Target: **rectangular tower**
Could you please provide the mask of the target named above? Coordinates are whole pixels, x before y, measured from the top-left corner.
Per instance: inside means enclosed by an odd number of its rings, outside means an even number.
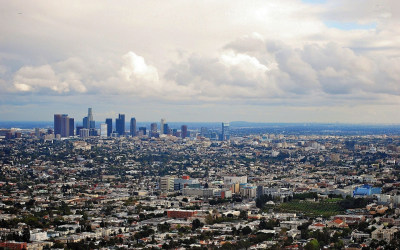
[[[74,136],[74,118],[69,118],[69,136]]]
[[[61,137],[68,137],[69,135],[69,118],[67,114],[63,114],[61,117]]]
[[[182,139],[186,138],[187,136],[187,125],[182,125],[181,128],[181,135]]]
[[[116,120],[116,131],[119,135],[120,136],[124,136],[125,134],[125,115],[123,114],[119,114],[119,116]]]
[[[107,137],[110,137],[112,133],[113,129],[112,122],[112,118],[107,118],[105,121],[105,122],[107,125]]]
[[[57,134],[61,135],[61,119],[62,115],[60,114],[54,114],[54,135],[58,135]]]
[[[137,135],[136,121],[135,117],[132,117],[130,121],[130,135],[133,137]]]

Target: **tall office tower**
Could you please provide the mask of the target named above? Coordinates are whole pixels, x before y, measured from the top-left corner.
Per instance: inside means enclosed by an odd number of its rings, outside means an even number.
[[[90,121],[89,127],[91,128],[89,129],[95,129],[95,121]]]
[[[68,137],[69,135],[69,118],[67,114],[63,114],[61,118],[61,137]]]
[[[164,129],[164,124],[166,123],[166,119],[164,118],[161,119],[160,130],[160,134],[165,134]]]
[[[112,120],[112,118],[106,118],[105,122],[107,125],[107,137],[110,137],[113,131]]]
[[[156,137],[157,133],[157,123],[151,123],[150,128],[150,132],[149,136],[152,137]]]
[[[54,114],[54,135],[56,136],[57,134],[61,135],[61,123],[62,117],[61,119],[62,115],[60,114]]]
[[[169,127],[167,123],[164,123],[163,126],[163,134],[168,134],[169,132]]]
[[[95,128],[95,122],[93,118],[92,108],[88,108],[88,116],[87,116],[88,118],[89,128]]]
[[[69,118],[69,136],[74,136],[74,118]]]
[[[229,123],[222,123],[222,128],[221,141],[229,140],[230,138],[230,131],[229,127],[230,127]]]
[[[82,123],[84,128],[89,129],[90,126],[88,121],[88,117],[84,117],[83,120],[83,122]]]
[[[181,128],[181,135],[182,139],[186,138],[187,136],[187,125],[182,125]]]
[[[132,137],[137,135],[136,119],[133,116],[130,121],[130,134]]]
[[[108,125],[106,123],[102,123],[101,125],[100,123],[100,137],[107,137],[108,135],[107,136],[108,132]]]
[[[95,122],[93,118],[92,108],[88,108],[88,116],[84,117],[83,120],[83,127],[88,129],[93,128],[95,128]]]
[[[116,120],[116,131],[119,135],[120,136],[124,136],[125,134],[125,115],[123,114],[119,114],[119,116]]]

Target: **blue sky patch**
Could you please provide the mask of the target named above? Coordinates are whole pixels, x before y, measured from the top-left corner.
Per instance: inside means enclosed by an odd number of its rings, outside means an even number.
[[[324,21],[325,25],[330,28],[336,28],[342,30],[366,30],[375,29],[377,25],[376,24],[376,23],[363,24],[359,24],[355,22],[347,22],[329,21]]]

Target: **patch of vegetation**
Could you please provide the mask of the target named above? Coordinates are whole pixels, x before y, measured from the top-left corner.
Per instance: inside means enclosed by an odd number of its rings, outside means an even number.
[[[280,204],[276,209],[277,210],[281,212],[295,212],[302,213],[308,216],[321,216],[328,217],[342,213],[345,210],[336,202],[327,202],[323,201],[317,202],[310,202],[304,201],[294,200],[289,202]]]

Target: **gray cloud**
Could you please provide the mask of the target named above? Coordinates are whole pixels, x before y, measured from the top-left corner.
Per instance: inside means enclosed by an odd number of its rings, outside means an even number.
[[[400,101],[400,94],[399,7],[396,1],[384,0],[328,1],[324,4],[305,4],[299,0],[279,1],[255,1],[248,3],[233,0],[185,2],[172,0],[168,2],[132,1],[117,5],[106,1],[74,1],[67,3],[49,1],[37,2],[15,1],[3,1],[0,11],[0,71],[1,102],[9,104],[38,104],[52,101],[69,104],[74,100],[89,99],[95,101],[112,103],[116,99],[131,103],[152,103],[176,105],[241,105],[294,107],[349,106],[382,105],[394,105]],[[376,28],[348,30],[326,26],[326,21],[334,21],[339,23],[376,24]]]

